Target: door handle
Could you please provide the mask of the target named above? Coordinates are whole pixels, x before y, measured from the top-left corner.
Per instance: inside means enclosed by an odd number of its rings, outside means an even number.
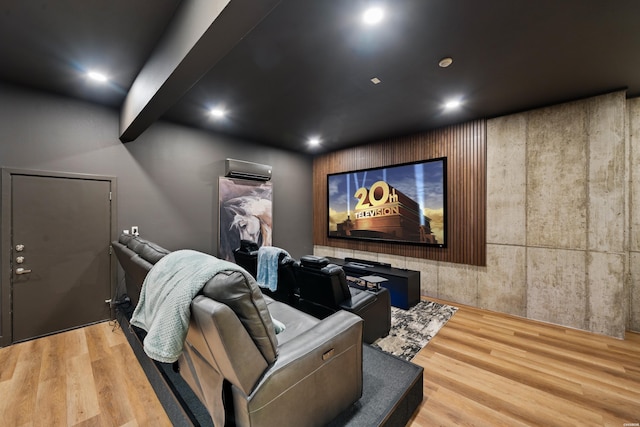
[[[32,270],[20,267],[15,270],[15,272],[18,276],[19,275],[31,273]]]

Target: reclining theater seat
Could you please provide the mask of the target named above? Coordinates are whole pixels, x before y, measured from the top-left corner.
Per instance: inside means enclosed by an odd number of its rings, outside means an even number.
[[[181,375],[208,410],[216,426],[225,426],[224,417],[229,422],[225,425],[250,426],[313,426],[326,424],[358,400],[362,394],[362,319],[348,312],[341,312],[323,320],[318,319],[262,294],[253,278],[237,271],[228,270],[219,273],[206,283],[200,295],[196,296],[191,305],[191,317],[183,352],[178,361]],[[111,244],[124,271],[130,298],[137,302],[143,281],[153,265],[170,251],[136,236],[123,234]],[[285,324],[286,329],[277,336],[274,331],[272,317]]]
[[[191,307],[191,318],[184,350],[179,360],[181,375],[208,409],[216,425],[225,425],[220,420],[222,385],[225,382],[224,405],[225,416],[239,426],[318,426],[326,424],[360,398],[362,393],[362,319],[348,312],[339,312],[321,321],[285,304],[264,296],[252,278],[236,271],[220,272],[206,284],[201,294],[194,298]],[[287,325],[285,331],[275,336],[271,316]]]
[[[118,260],[124,271],[125,282],[127,293],[133,305],[137,304],[142,286],[145,278],[148,272],[155,263],[170,252],[166,249],[146,240],[134,235],[128,234],[121,234],[118,241],[112,242],[112,246]]]
[[[309,255],[301,257],[300,262],[295,267],[295,274],[300,294],[298,308],[319,318],[323,318],[339,310],[346,310],[364,318],[364,342],[372,343],[377,339],[388,335],[391,324],[390,297],[387,289],[381,288],[377,293],[349,286],[343,269],[335,264],[330,264],[328,258]]]
[[[278,301],[284,302],[292,306],[297,306],[298,300],[298,288],[296,282],[294,268],[295,260],[283,253],[279,254],[278,273],[278,286],[275,292],[265,288],[261,288],[263,293]],[[258,255],[259,249],[256,243],[246,240],[241,240],[241,246],[233,251],[235,262],[249,272],[253,277],[257,279],[258,263]]]
[[[241,246],[233,251],[234,255],[235,262],[246,270],[255,278],[257,277],[257,259],[258,255],[259,247],[255,242],[248,240],[243,239],[241,242]]]

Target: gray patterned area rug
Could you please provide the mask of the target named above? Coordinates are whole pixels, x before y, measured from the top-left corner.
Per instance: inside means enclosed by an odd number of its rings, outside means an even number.
[[[391,307],[391,329],[389,335],[375,341],[372,345],[387,353],[392,354],[408,361],[412,359],[437,333],[447,322],[459,308],[430,301],[421,301],[408,310]]]

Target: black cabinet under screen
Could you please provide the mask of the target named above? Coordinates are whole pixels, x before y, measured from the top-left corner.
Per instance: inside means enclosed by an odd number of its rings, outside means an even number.
[[[387,288],[390,294],[392,306],[404,309],[409,309],[419,302],[420,298],[420,272],[418,271],[396,268],[392,267],[388,264],[380,263],[372,261],[349,258],[342,259],[328,257],[331,263],[342,266],[347,276],[359,278],[369,276],[378,276],[387,280],[382,282],[381,281],[380,286]]]

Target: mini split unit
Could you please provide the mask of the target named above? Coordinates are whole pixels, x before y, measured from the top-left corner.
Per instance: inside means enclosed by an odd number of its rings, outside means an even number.
[[[232,159],[226,159],[225,164],[226,169],[225,176],[232,178],[245,179],[263,181],[271,180],[272,166]]]

